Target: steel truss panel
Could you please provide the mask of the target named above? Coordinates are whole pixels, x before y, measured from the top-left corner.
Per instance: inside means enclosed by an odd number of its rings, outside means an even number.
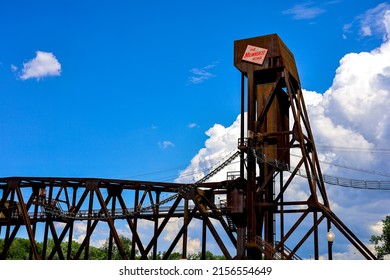
[[[92,178],[85,179],[75,178],[33,178],[11,177],[0,179],[0,228],[4,235],[4,247],[0,249],[0,259],[6,259],[10,247],[16,236],[26,230],[31,250],[30,259],[89,259],[90,250],[93,234],[99,224],[104,223],[107,228],[108,247],[107,252],[108,259],[112,258],[114,247],[116,247],[122,259],[156,259],[161,235],[169,222],[177,218],[184,219],[183,224],[163,258],[168,258],[178,244],[182,240],[181,250],[183,258],[187,258],[187,233],[189,224],[199,219],[212,236],[226,258],[231,259],[231,254],[222,239],[225,234],[235,249],[236,239],[233,228],[229,226],[226,220],[227,209],[225,204],[215,203],[214,199],[216,194],[221,195],[226,194],[228,182],[189,184],[102,179]],[[81,222],[85,228],[85,237],[81,241],[81,245],[76,252],[72,252],[72,244],[76,229],[76,224]],[[130,250],[122,244],[117,225],[118,220],[125,221],[128,228],[127,237],[132,241]],[[139,231],[139,222],[146,220],[154,224],[154,230],[149,238],[141,237]],[[202,257],[206,256],[206,235],[204,234],[202,242],[203,248]],[[44,247],[39,250],[37,244],[39,236]],[[218,222],[218,231],[212,219]],[[54,241],[54,246],[49,246],[50,240]],[[62,247],[63,243],[67,244],[67,250]],[[224,233],[221,237],[221,228]]]

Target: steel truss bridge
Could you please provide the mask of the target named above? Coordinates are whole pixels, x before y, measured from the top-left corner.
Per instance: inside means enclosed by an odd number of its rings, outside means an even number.
[[[99,223],[106,223],[108,227],[109,251],[108,256],[111,256],[114,241],[122,258],[127,259],[115,222],[119,219],[126,221],[131,234],[132,244],[130,259],[134,259],[137,249],[142,259],[150,258],[155,259],[157,254],[159,237],[164,230],[171,218],[184,218],[183,224],[163,258],[167,258],[182,238],[182,255],[186,257],[186,238],[189,225],[193,219],[201,219],[203,223],[202,236],[202,248],[206,247],[206,228],[210,231],[224,254],[228,259],[232,258],[221,237],[217,231],[211,219],[218,221],[231,241],[235,246],[236,240],[233,234],[235,227],[226,218],[228,211],[226,204],[214,204],[214,196],[226,194],[228,187],[232,182],[190,184],[161,183],[123,180],[64,178],[23,178],[13,177],[0,179],[1,200],[0,228],[5,231],[5,245],[0,255],[1,259],[5,259],[7,251],[15,238],[22,228],[26,230],[31,246],[31,259],[52,259],[56,257],[62,259],[88,259],[90,242],[94,231]],[[86,221],[86,234],[79,250],[74,256],[70,256],[74,233],[74,229],[76,221]],[[140,219],[145,219],[154,222],[152,239],[143,241],[137,231]],[[39,253],[36,244],[36,235],[42,224],[44,251]],[[69,248],[68,255],[64,255],[61,248],[61,242],[67,242]],[[51,251],[46,251],[49,238],[54,240],[55,245]],[[169,195],[167,199],[161,200],[161,195]]]
[[[325,177],[322,173],[293,55],[276,34],[234,41],[234,64],[241,73],[241,117],[247,103],[247,136],[244,130],[244,119],[241,118],[241,134],[238,143],[238,151],[201,180],[192,184],[186,184],[91,178],[58,178],[16,177],[0,178],[0,236],[4,236],[4,246],[0,250],[0,259],[6,259],[10,248],[16,237],[24,234],[28,237],[30,248],[30,259],[89,259],[91,243],[100,225],[105,226],[108,241],[107,256],[111,260],[116,249],[122,259],[156,259],[169,222],[176,218],[181,220],[180,227],[174,232],[162,259],[168,259],[172,252],[179,250],[185,259],[188,254],[190,235],[196,231],[200,237],[202,259],[206,258],[208,239],[219,248],[226,259],[299,259],[300,250],[310,250],[315,259],[320,259],[320,253],[328,252],[329,259],[332,259],[332,243],[321,241],[320,234],[335,228],[365,259],[377,259],[372,253],[332,210],[326,193],[325,182],[349,187],[372,188],[374,186],[332,177]],[[206,181],[233,161],[236,157],[240,157],[240,170],[238,176],[231,176],[225,181],[211,183]],[[81,222],[85,229],[78,252],[72,252],[72,245]],[[303,191],[293,181],[298,176],[305,176],[308,188]],[[295,168],[290,166],[290,152],[293,148],[300,151]],[[131,239],[130,254],[120,239],[122,233]],[[149,234],[141,233],[142,224],[146,220],[151,225]],[[388,188],[389,184],[376,184],[379,189]],[[36,245],[40,240],[43,245],[42,250]],[[55,246],[48,246],[51,239]],[[65,242],[67,249],[62,247]]]

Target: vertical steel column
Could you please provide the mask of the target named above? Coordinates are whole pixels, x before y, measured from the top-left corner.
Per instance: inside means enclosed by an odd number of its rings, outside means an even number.
[[[154,231],[157,232],[159,225],[159,210],[160,196],[160,192],[158,191],[155,192],[156,196],[156,202],[153,210],[154,214]],[[156,260],[157,258],[158,243],[157,240],[153,247],[153,259]]]
[[[245,117],[244,119],[245,111],[245,74],[241,72],[241,107],[240,112],[241,116],[240,123],[240,141],[239,145],[240,153],[240,176],[242,180],[245,178],[245,154],[246,150],[245,139]],[[237,259],[241,260],[245,258],[245,252],[244,248],[245,244],[246,228],[240,225],[237,229]]]
[[[188,233],[188,227],[186,226],[184,228],[184,224],[185,225],[187,225],[189,221],[188,210],[189,203],[188,202],[188,198],[185,198],[184,201],[184,211],[183,226],[184,230],[183,229],[182,242],[182,257],[183,259],[187,259],[187,251]]]
[[[33,216],[32,229],[34,237],[36,236],[37,225],[38,211],[39,207],[38,204],[36,204],[34,205]],[[28,203],[29,204],[32,202],[33,198],[38,196],[39,190],[39,188],[33,187],[33,190],[32,195]],[[32,260],[32,250],[30,250],[29,256],[29,260]]]
[[[74,221],[73,219],[69,219],[67,222],[69,226],[69,230],[68,245],[67,259],[69,260],[72,259],[72,249],[73,235]],[[71,206],[69,210],[70,212],[74,211],[74,208],[76,204],[77,194],[78,187],[73,187],[73,191],[72,202]]]
[[[247,231],[248,241],[255,242],[256,233],[257,227],[256,228],[257,220],[256,222],[255,202],[256,180],[256,164],[255,155],[253,154],[253,150],[255,143],[253,143],[252,139],[248,137],[247,167],[247,176],[246,199],[247,227]],[[247,123],[248,131],[255,131],[256,115],[257,115],[256,108],[254,72],[251,70],[247,72],[248,96],[248,102]]]
[[[133,260],[135,259],[136,255],[136,239],[134,233],[132,233],[132,241],[131,254],[130,259]],[[137,189],[135,190],[134,201],[134,210],[136,210],[139,202],[139,189]],[[137,221],[138,221],[136,212],[135,214],[134,212],[134,217],[133,222],[134,230],[137,231]]]
[[[86,237],[85,236],[86,245],[84,251],[84,260],[88,260],[90,258],[89,257],[90,237],[92,233],[91,226],[92,221],[90,218],[87,220]],[[94,182],[87,181],[87,187],[89,190],[90,194],[89,198],[88,215],[92,215],[93,211],[93,205],[95,186]]]
[[[207,226],[206,221],[204,218],[202,221],[202,245],[201,256],[201,260],[206,260],[206,248],[207,230]]]
[[[332,260],[333,258],[333,254],[332,249],[333,241],[327,241],[328,249],[328,260]],[[328,234],[331,229],[331,222],[329,218],[327,220],[327,230]]]
[[[244,149],[245,135],[245,128],[244,130],[245,124],[244,116],[245,112],[245,77],[244,73],[241,73],[241,106],[240,113],[241,117],[240,122],[240,146],[241,150],[240,157],[240,177],[244,179],[245,173],[245,153]]]
[[[318,216],[317,211],[314,211],[313,214],[313,225],[315,226],[314,231],[313,237],[314,239],[314,255],[316,260],[320,259],[319,258],[319,254],[318,231]]]
[[[111,230],[109,235],[108,252],[108,260],[111,260],[113,255],[113,236]],[[116,196],[114,195],[112,199],[111,215],[113,216],[115,215],[116,203]],[[113,220],[113,224],[115,221],[116,220]]]
[[[280,183],[279,188],[280,188],[279,192],[280,196],[280,234],[280,240],[284,240],[285,229],[284,228],[284,196],[283,185],[284,187],[283,178],[283,172],[282,170],[279,174]],[[284,250],[284,244],[283,243],[281,247],[282,253]]]

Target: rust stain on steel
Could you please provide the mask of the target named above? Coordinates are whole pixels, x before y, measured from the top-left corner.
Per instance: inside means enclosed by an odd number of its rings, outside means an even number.
[[[246,164],[242,163],[240,174],[246,174],[246,186],[242,189],[234,186],[228,193],[228,197],[234,211],[234,220],[246,221],[238,225],[237,244],[244,244],[244,250],[237,249],[237,259],[299,259],[297,254],[304,243],[309,243],[312,247],[314,258],[320,259],[319,234],[321,222],[326,221],[328,231],[333,224],[360,252],[366,259],[375,259],[375,257],[335,214],[331,211],[319,162],[302,92],[294,56],[277,34],[263,36],[234,41],[234,66],[246,77],[247,91],[247,124],[248,130],[246,140],[240,139],[240,150],[246,152]],[[307,176],[307,199],[298,201],[285,201],[285,194],[288,190],[294,191],[292,182],[299,169],[304,169]],[[296,167],[290,167],[290,152],[293,148],[300,151],[301,156]],[[260,50],[267,50],[261,64],[249,59],[248,49],[253,51],[252,56],[261,55]],[[298,233],[302,235],[300,239],[292,240],[291,236]],[[243,208],[240,202],[245,196]],[[286,218],[292,226],[287,227]],[[241,80],[243,89],[245,79]]]

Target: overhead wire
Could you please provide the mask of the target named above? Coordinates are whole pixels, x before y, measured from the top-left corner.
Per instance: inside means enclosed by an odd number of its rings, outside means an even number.
[[[343,178],[335,176],[324,174],[325,183],[333,185],[338,185],[343,187],[360,188],[375,189],[382,190],[386,190],[390,188],[387,187],[388,183],[387,181],[379,180],[373,180],[353,179]],[[168,180],[181,179],[193,176],[197,174],[202,175],[210,173],[216,168],[216,166],[230,155],[236,151],[235,149],[226,156],[210,168],[205,168],[182,173],[178,176],[174,175],[166,177],[160,177],[160,180]],[[352,167],[335,163],[324,161],[319,160],[320,163],[347,169],[359,172],[376,175],[387,177],[390,177],[390,174],[371,170],[366,170]],[[354,149],[348,149],[348,147],[343,147],[327,146],[325,147],[332,148],[338,148],[343,149],[347,148],[347,150],[351,151]],[[371,149],[369,150],[382,151],[390,151],[390,149]],[[151,174],[164,173],[163,169],[162,171],[148,173]],[[236,164],[239,161],[231,161],[228,165]],[[301,157],[298,155],[292,153],[289,155],[296,157]],[[299,175],[304,177],[305,175],[300,171]],[[173,168],[171,169],[167,169],[166,171],[174,170]]]
[[[371,148],[353,147],[340,146],[324,145],[316,145],[317,148],[324,148],[330,150],[352,151],[355,152],[355,151],[362,152],[377,152],[384,153],[382,152],[389,153],[390,153],[390,149],[386,148]]]
[[[390,177],[390,174],[388,173],[375,171],[371,170],[361,169],[344,165],[326,161],[320,160],[319,161],[319,162],[325,164],[351,170],[360,172],[365,173],[382,176],[385,177]],[[301,157],[301,156],[293,154],[290,153],[291,156],[297,157]]]
[[[323,174],[324,182],[331,185],[335,185],[343,187],[354,188],[359,189],[380,190],[390,190],[390,181],[372,180],[351,179],[334,176]],[[271,165],[278,167],[278,161],[269,159],[263,154],[257,154],[257,157],[261,155],[263,161]],[[308,177],[306,170],[302,171],[298,169],[297,175],[306,178]],[[291,167],[287,171],[292,173],[294,172],[290,170],[295,170],[295,167]]]

